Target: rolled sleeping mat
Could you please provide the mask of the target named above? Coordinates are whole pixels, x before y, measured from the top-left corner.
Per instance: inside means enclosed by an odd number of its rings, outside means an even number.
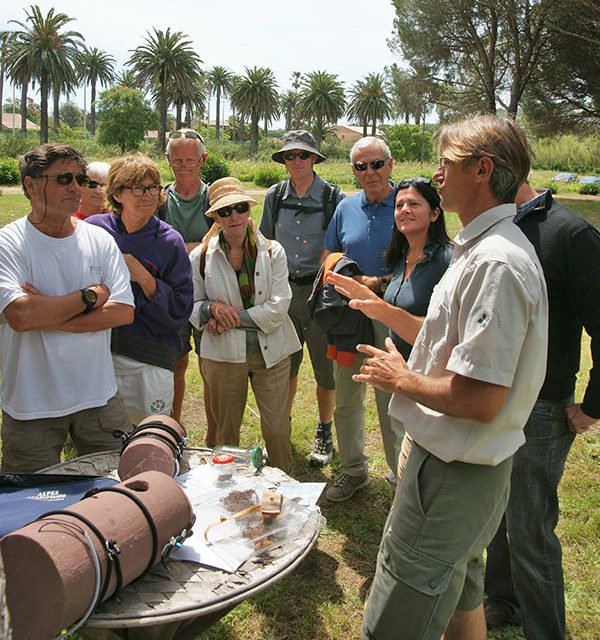
[[[120,480],[125,480],[145,471],[156,470],[173,477],[177,476],[179,472],[179,467],[187,439],[187,432],[181,424],[169,416],[163,415],[153,415],[142,420],[132,432],[127,434],[121,433],[123,443],[118,471]]]
[[[90,496],[61,511],[52,512],[0,539],[0,545],[6,578],[6,597],[14,640],[36,640],[52,638],[63,629],[79,622],[70,632],[83,623],[97,605],[146,572],[155,564],[166,557],[190,535],[194,517],[191,505],[186,495],[175,480],[158,471],[148,471],[119,484],[98,490]]]

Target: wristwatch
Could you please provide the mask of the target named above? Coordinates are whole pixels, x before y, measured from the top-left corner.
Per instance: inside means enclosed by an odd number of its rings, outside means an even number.
[[[97,295],[95,291],[91,288],[85,288],[81,290],[82,300],[86,307],[83,313],[87,313],[92,310],[97,301]]]

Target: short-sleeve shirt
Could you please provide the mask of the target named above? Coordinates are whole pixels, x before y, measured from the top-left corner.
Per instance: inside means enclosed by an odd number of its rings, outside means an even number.
[[[411,370],[433,377],[441,377],[451,372],[508,388],[507,398],[495,419],[489,424],[442,414],[399,394],[394,394],[390,404],[390,414],[404,423],[407,431],[420,445],[446,462],[457,461],[479,464],[496,465],[514,453],[524,442],[523,427],[530,414],[544,379],[546,363],[548,304],[543,273],[533,247],[512,221],[516,210],[515,205],[500,205],[479,215],[457,235],[451,264],[433,293],[426,318],[415,342],[408,364]]]
[[[393,190],[382,202],[372,203],[367,200],[364,191],[346,198],[340,202],[328,227],[325,239],[325,249],[331,252],[342,252],[356,262],[364,275],[371,276],[382,276],[388,273],[384,258],[384,251],[391,238],[394,222],[394,204],[397,187],[393,182]]]
[[[309,191],[301,197],[297,195],[290,180],[286,180],[280,207],[275,223],[273,207],[278,184],[271,187],[266,194],[259,229],[268,238],[277,240],[284,247],[287,258],[289,275],[293,277],[303,277],[315,275],[319,270],[321,256],[323,252],[325,232],[324,225],[324,214],[322,210],[315,212],[304,212],[286,207],[286,205],[298,205],[314,208],[323,207],[323,191],[326,184],[317,174],[314,179]],[[341,193],[338,202],[346,196]]]
[[[204,216],[204,212],[208,209],[207,185],[201,181],[200,189],[191,199],[187,200],[183,199],[176,191],[172,185],[166,189],[165,215],[164,220],[180,233],[186,243],[195,242],[200,242],[209,229],[209,226]]]

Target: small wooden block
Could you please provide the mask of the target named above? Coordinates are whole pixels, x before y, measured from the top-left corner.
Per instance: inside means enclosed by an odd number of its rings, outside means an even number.
[[[265,490],[262,494],[261,509],[261,513],[265,515],[279,515],[281,511],[283,499],[283,495],[279,492],[270,490]]]

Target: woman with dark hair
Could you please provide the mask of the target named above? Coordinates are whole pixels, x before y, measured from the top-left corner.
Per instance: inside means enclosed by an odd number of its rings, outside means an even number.
[[[433,289],[446,271],[452,255],[452,246],[445,227],[444,213],[440,205],[440,197],[430,179],[418,177],[404,180],[399,183],[395,201],[395,225],[391,240],[385,252],[385,258],[391,277],[381,299],[371,290],[352,279],[332,273],[327,279],[333,283],[338,291],[354,301],[350,305],[359,309],[369,317],[385,324],[390,330],[390,336],[399,352],[407,360],[420,327],[418,318],[425,317]],[[389,442],[383,441],[388,463],[392,469],[396,468],[404,431],[402,423],[392,418]]]

